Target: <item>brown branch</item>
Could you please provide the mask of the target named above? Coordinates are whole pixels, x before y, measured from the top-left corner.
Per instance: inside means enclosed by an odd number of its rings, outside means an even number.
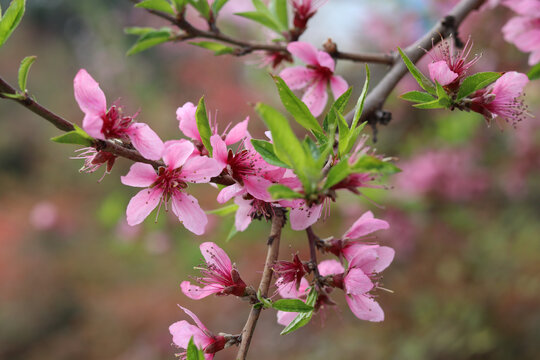
[[[320,280],[321,276],[318,269],[317,252],[316,244],[319,239],[314,233],[311,226],[309,226],[306,230],[307,235],[309,244],[310,252],[310,267],[314,273],[316,282],[318,284]]]
[[[472,11],[477,10],[487,0],[462,0],[453,8],[447,16],[439,21],[432,29],[416,42],[408,47],[404,50],[410,59],[415,63],[419,61],[425,53],[425,51],[429,51],[435,45],[448,36],[453,33]],[[396,60],[393,66],[378,84],[373,89],[368,95],[365,101],[364,108],[360,121],[367,121],[374,126],[378,119],[377,112],[381,110],[386,100],[399,81],[407,74],[408,70],[397,54],[395,54]],[[355,112],[350,112],[347,116],[348,123],[351,123]]]
[[[196,28],[186,20],[182,13],[175,17],[169,14],[158,11],[145,9],[150,13],[168,21],[186,33],[178,35],[176,39],[179,41],[196,38],[202,38],[214,40],[230,45],[238,46],[231,54],[237,56],[243,56],[258,51],[278,52],[290,54],[285,45],[263,43],[237,39],[221,33],[213,22],[214,29],[208,31]],[[337,52],[330,53],[334,58],[356,62],[362,62],[377,63],[391,65],[394,63],[394,57],[386,54],[362,53],[349,53],[335,51]],[[138,3],[140,1],[134,0],[130,0],[134,3]]]
[[[283,209],[279,208],[274,208],[274,213],[272,219],[271,231],[268,240],[268,247],[266,260],[259,288],[260,296],[267,297],[273,274],[272,268],[278,257],[281,234],[281,231],[285,223],[285,213]],[[241,334],[242,339],[239,348],[236,359],[239,360],[246,360],[247,354],[256,325],[262,309],[261,307],[252,307],[249,315]]]

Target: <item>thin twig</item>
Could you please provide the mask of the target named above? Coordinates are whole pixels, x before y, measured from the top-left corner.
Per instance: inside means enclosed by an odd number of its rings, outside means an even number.
[[[425,51],[429,51],[434,45],[438,44],[441,40],[454,32],[472,11],[476,10],[485,3],[486,0],[463,0],[455,6],[446,17],[442,19],[428,32],[424,36],[404,50],[410,59],[415,63],[419,61],[425,53]],[[366,98],[362,115],[360,121],[367,121],[373,124],[373,121],[378,122],[374,114],[381,109],[386,100],[399,81],[406,75],[408,71],[404,63],[400,60],[396,53],[396,60],[393,66],[377,85],[373,89]],[[355,112],[350,112],[346,117],[350,125]],[[452,19],[452,29],[448,25],[448,19]]]
[[[283,209],[279,208],[274,208],[274,213],[272,217],[272,223],[270,235],[268,241],[268,247],[266,260],[259,288],[260,296],[267,297],[273,275],[273,271],[272,267],[278,258],[281,232],[285,222],[285,213]],[[256,325],[261,312],[262,308],[258,307],[252,307],[245,325],[242,331],[242,337],[236,359],[239,360],[244,360],[247,358],[247,354]]]
[[[316,283],[319,284],[321,277],[320,273],[319,273],[317,257],[317,251],[316,244],[319,239],[318,237],[313,231],[311,226],[309,226],[306,230],[306,232],[308,239],[310,251],[310,262],[312,271],[314,272]]]

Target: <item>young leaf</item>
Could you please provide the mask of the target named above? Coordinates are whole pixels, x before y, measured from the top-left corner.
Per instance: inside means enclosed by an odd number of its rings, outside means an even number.
[[[254,148],[263,158],[269,164],[277,166],[287,168],[291,167],[285,163],[278,158],[274,151],[274,145],[265,140],[252,139],[251,142]]]
[[[210,137],[212,136],[212,132],[210,126],[204,99],[204,95],[200,100],[197,107],[196,112],[196,122],[199,133],[203,144],[208,151],[211,158],[213,151],[210,141]]]
[[[480,72],[464,79],[461,85],[457,95],[457,100],[460,100],[476,91],[485,87],[492,83],[502,76],[502,73],[498,72]]]
[[[216,56],[220,55],[227,54],[234,52],[234,49],[220,43],[208,41],[203,41],[199,42],[189,42],[190,44],[204,48],[213,51]]]
[[[351,173],[349,164],[346,158],[342,158],[340,162],[333,166],[332,167],[329,172],[324,186],[325,189],[328,189],[337,184],[344,179]]]
[[[438,98],[435,100],[429,102],[418,104],[413,105],[413,107],[421,109],[434,109],[445,108],[446,106],[441,104]]]
[[[215,0],[213,4],[212,5],[212,11],[215,17],[216,16],[217,16],[222,7],[230,0]]]
[[[158,30],[148,32],[141,36],[133,46],[128,50],[127,54],[128,56],[133,55],[140,52],[152,47],[166,42],[171,39],[171,33],[170,29],[163,28]]]
[[[289,25],[288,20],[287,0],[272,0],[272,1],[269,6],[271,11],[275,14],[277,18],[285,29],[287,29]]]
[[[7,93],[0,93],[1,96],[11,99],[18,100],[22,100],[26,99],[26,96],[22,94],[18,93],[13,94]]]
[[[172,0],[172,4],[173,3],[176,10],[176,11],[180,13],[186,5],[187,4],[187,0]]]
[[[25,0],[12,0],[9,7],[5,12],[0,21],[0,47],[5,43],[19,24],[24,14],[25,10]]]
[[[207,0],[188,0],[197,10],[205,19],[209,19],[210,15],[210,8]]]
[[[529,70],[528,74],[527,74],[530,80],[535,80],[540,78],[540,63],[539,63],[535,65]]]
[[[452,103],[451,99],[450,98],[442,86],[437,82],[436,83],[436,90],[438,98],[439,104],[444,107],[449,108]]]
[[[308,305],[302,301],[298,299],[280,299],[273,302],[271,306],[275,309],[286,312],[308,312],[313,311],[313,306]]]
[[[348,147],[348,142],[350,130],[346,121],[346,120],[342,114],[340,113],[335,112],[335,116],[337,120],[338,126],[339,137],[338,140],[338,148],[340,156],[342,156],[346,155],[346,150]]]
[[[295,191],[284,185],[279,184],[275,184],[268,187],[268,190],[271,195],[273,199],[277,200],[282,199],[295,199],[301,198],[305,197],[301,194]]]
[[[385,175],[389,175],[397,173],[401,171],[399,168],[392,163],[378,158],[370,155],[364,155],[351,167],[352,171],[360,173],[363,172],[374,172],[379,173]]]
[[[272,30],[281,35],[280,25],[269,12],[267,13],[256,11],[250,11],[252,12],[247,12],[235,13],[235,15],[243,17],[249,19],[258,23]]]
[[[353,88],[351,86],[347,91],[340,96],[332,105],[328,113],[323,122],[323,128],[325,131],[329,131],[330,124],[331,125],[337,126],[336,120],[336,116],[334,114],[334,110],[338,113],[343,113],[350,99],[352,92]]]
[[[265,297],[263,297],[260,290],[258,290],[257,293],[257,298],[263,306],[265,308],[271,308],[272,306],[272,301],[269,299]]]
[[[421,87],[429,93],[435,96],[436,92],[436,89],[434,85],[414,64],[402,50],[398,46],[398,50],[405,64],[409,71],[413,76]]]
[[[158,31],[158,29],[150,27],[128,27],[124,28],[124,33],[128,35],[136,35],[141,36],[151,32]]]
[[[307,312],[303,312],[298,314],[296,318],[287,326],[281,331],[280,335],[284,335],[292,332],[304,326],[309,323],[313,314],[313,311],[309,311]],[[313,307],[315,305],[318,295],[315,288],[311,288],[306,300],[306,305]]]
[[[87,146],[93,146],[93,138],[88,135],[85,131],[76,125],[75,126],[75,130],[66,133],[56,137],[51,138],[52,141],[59,143],[69,144],[73,144]]]
[[[398,96],[404,100],[417,103],[421,103],[430,102],[437,99],[427,93],[418,91],[411,91],[406,93]]]
[[[203,360],[205,359],[203,350],[198,349],[194,342],[194,338],[193,335],[189,341],[186,351],[186,360]]]
[[[22,92],[26,92],[26,87],[29,70],[32,64],[33,64],[37,57],[35,56],[29,56],[24,58],[21,62],[18,73],[18,82],[20,89]]]
[[[225,242],[229,242],[238,232],[238,231],[235,224],[233,223],[231,228],[225,240]]]
[[[300,125],[309,130],[316,132],[322,133],[323,129],[312,114],[304,102],[299,99],[290,89],[284,81],[279,76],[273,76],[277,88],[282,102],[284,106],[287,110]]]
[[[357,103],[354,115],[353,121],[351,124],[351,130],[355,129],[358,123],[358,122],[363,110],[365,100],[369,86],[370,78],[370,71],[368,66],[366,63],[366,79],[360,96],[357,102]]]
[[[175,12],[169,2],[165,0],[143,0],[135,5],[135,7],[140,8],[146,8],[144,9],[159,11],[167,13],[175,16]]]
[[[207,214],[212,214],[223,217],[236,212],[239,206],[235,204],[231,204],[217,209],[206,211]]]

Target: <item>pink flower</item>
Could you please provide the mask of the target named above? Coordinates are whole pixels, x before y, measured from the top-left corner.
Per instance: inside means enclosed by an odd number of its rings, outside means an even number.
[[[162,158],[166,166],[159,168],[157,173],[151,165],[142,163],[134,163],[126,176],[121,177],[121,181],[125,185],[137,187],[148,187],[134,196],[129,203],[127,209],[127,223],[132,226],[141,223],[158,205],[163,203],[166,207],[170,199],[172,203],[171,209],[187,229],[198,235],[203,234],[207,223],[207,217],[205,213],[200,207],[197,200],[193,196],[186,194],[184,190],[189,182],[194,183],[208,183],[211,178],[220,174],[221,169],[215,160],[205,157],[189,158],[194,150],[194,145],[184,139],[180,141],[170,141],[165,143]]]
[[[176,112],[177,118],[179,122],[179,128],[183,134],[192,139],[195,144],[198,151],[201,155],[208,155],[208,151],[204,148],[196,121],[196,106],[190,102],[186,102],[183,106],[178,108]],[[249,121],[249,116],[245,120],[237,124],[227,132],[221,136],[227,146],[234,144],[244,139],[248,135],[247,128]],[[218,134],[217,123],[212,126],[213,134]]]
[[[214,243],[210,242],[206,242],[200,245],[201,252],[206,262],[206,268],[200,268],[203,277],[197,279],[200,284],[205,285],[202,288],[196,285],[192,285],[188,280],[181,283],[182,292],[191,299],[198,300],[213,294],[222,295],[233,295],[241,297],[245,295],[246,284],[242,281],[237,270],[225,252],[218,246]]]
[[[472,49],[472,43],[469,38],[462,51],[455,51],[452,39],[442,41],[440,45],[435,48],[431,55],[433,62],[428,65],[429,73],[432,80],[438,82],[441,86],[457,87],[466,74],[467,70],[475,64],[479,59],[479,57],[475,57],[471,60],[467,62],[467,58],[468,58]]]
[[[76,150],[77,154],[78,153],[76,157],[71,157],[71,159],[84,159],[84,164],[79,171],[80,172],[90,173],[94,172],[98,169],[104,164],[106,164],[106,169],[102,177],[99,181],[101,181],[105,175],[110,174],[111,171],[117,157],[117,156],[111,153],[103,151],[98,151],[94,148],[89,147]]]
[[[534,65],[540,61],[540,2],[536,0],[513,0],[511,1],[505,1],[504,5],[512,9],[520,15],[509,20],[502,29],[505,40],[514,44],[521,51],[531,53],[529,59],[529,65]]]
[[[292,0],[292,4],[294,12],[294,18],[293,23],[296,28],[301,29],[305,29],[307,25],[308,20],[314,15],[319,8],[327,2],[327,0]]]
[[[187,309],[181,306],[179,306],[186,314],[192,318],[196,325],[193,325],[184,320],[174,323],[169,327],[169,331],[173,338],[173,342],[177,347],[186,350],[192,337],[194,343],[198,348],[204,350],[205,360],[212,360],[215,353],[225,348],[226,338],[220,335],[216,336],[208,329],[204,325],[194,313]],[[185,360],[187,356],[186,351],[177,354],[181,360]]]
[[[292,262],[286,261],[277,261],[273,267],[274,272],[278,279],[276,282],[276,286],[279,288],[294,287],[298,289],[303,278],[303,276],[309,272],[308,266],[301,261],[297,254],[295,254]]]
[[[528,116],[527,109],[521,97],[524,88],[529,81],[527,75],[513,71],[504,74],[493,84],[483,89],[479,90],[470,96],[471,100],[470,109],[483,115],[488,123],[497,116],[503,118],[508,122],[514,125]]]
[[[288,51],[306,63],[307,67],[299,66],[285,69],[279,74],[292,90],[298,89],[307,88],[302,98],[302,100],[308,107],[314,116],[319,116],[325,107],[328,99],[327,86],[330,85],[333,94],[336,99],[344,93],[348,89],[348,84],[342,77],[334,75],[335,63],[331,56],[327,53],[323,51],[318,51],[313,45],[303,42],[290,42],[287,47]]]
[[[301,278],[300,284],[297,290],[295,286],[289,287],[278,287],[278,291],[281,297],[287,299],[298,299],[305,300],[307,296],[308,292],[309,284],[305,278]],[[277,322],[281,325],[286,326],[296,318],[299,313],[295,312],[291,312],[277,311]],[[281,280],[278,278],[277,283]]]
[[[76,100],[85,115],[83,122],[83,129],[90,135],[95,138],[103,140],[108,139],[119,139],[123,141],[131,141],[132,145],[147,159],[155,160],[159,159],[163,150],[163,143],[156,133],[146,123],[138,123],[134,121],[134,116],[123,116],[119,108],[114,105],[107,110],[106,100],[105,95],[97,83],[85,70],[81,68],[74,79],[74,92]]]
[[[254,198],[248,195],[246,199],[244,196],[238,196],[234,198],[234,201],[238,206],[235,216],[235,226],[237,231],[245,231],[253,219],[263,219],[269,220],[273,216],[274,212],[272,203]]]

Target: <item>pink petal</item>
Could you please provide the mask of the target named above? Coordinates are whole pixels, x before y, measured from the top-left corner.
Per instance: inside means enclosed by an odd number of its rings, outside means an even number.
[[[369,211],[365,213],[358,219],[355,222],[347,231],[343,236],[343,238],[348,239],[357,239],[361,237],[372,233],[378,230],[389,229],[389,224],[385,221],[379,219],[375,219],[372,212]]]
[[[81,69],[76,75],[74,79],[74,92],[75,98],[81,109],[85,114],[97,115],[100,116],[106,113],[107,109],[105,95],[100,88],[98,83],[91,77],[85,69]]]
[[[226,187],[222,189],[218,195],[217,200],[220,203],[224,203],[236,196],[238,196],[246,193],[246,192],[243,186],[237,183],[234,184]]]
[[[211,178],[217,176],[221,173],[223,168],[215,159],[204,156],[189,158],[182,167],[180,178],[188,182],[197,183],[205,183],[209,182]]]
[[[126,213],[127,217],[127,223],[131,226],[139,224],[157,207],[161,198],[163,192],[162,189],[156,188],[151,189],[144,189],[137,193],[130,201],[127,207]]]
[[[216,244],[212,242],[205,242],[200,245],[200,250],[207,264],[214,266],[226,273],[230,273],[232,269],[232,264],[230,259],[224,250],[222,249]]]
[[[304,42],[292,42],[287,45],[287,50],[293,55],[297,57],[307,64],[315,66],[319,64],[318,61],[318,51],[312,44]]]
[[[514,39],[514,43],[518,49],[524,52],[529,52],[540,48],[540,29],[536,29],[527,31],[519,35]]]
[[[320,66],[328,68],[331,72],[334,72],[335,68],[335,62],[333,59],[327,52],[323,51],[318,51],[317,55],[317,59]]]
[[[226,145],[231,145],[237,142],[242,140],[246,135],[249,119],[249,115],[245,120],[237,124],[230,130],[226,136],[225,141]]]
[[[210,342],[208,336],[200,329],[184,320],[172,324],[169,328],[169,332],[173,337],[173,343],[181,348],[186,349],[188,345],[191,338],[193,337],[195,345],[200,348],[206,347]]]
[[[198,200],[192,196],[181,192],[176,192],[172,197],[172,211],[179,219],[187,229],[197,235],[201,235],[204,233],[206,225],[208,221],[207,216],[198,204]]]
[[[345,248],[343,252],[345,257],[349,263],[349,269],[354,267],[359,268],[366,274],[379,273],[389,266],[393,260],[395,252],[392,248],[384,246],[374,245],[367,245],[356,243]]]
[[[197,127],[195,113],[196,115],[196,106],[190,102],[186,102],[183,106],[178,108],[176,112],[177,119],[179,122],[179,128],[185,135],[194,140],[202,141]]]
[[[129,172],[125,176],[121,176],[121,180],[122,184],[129,186],[138,187],[148,187],[153,184],[158,177],[155,170],[151,165],[142,163],[134,163],[130,168]]]
[[[196,285],[192,285],[189,281],[183,281],[180,286],[182,291],[185,295],[191,299],[195,300],[199,300],[208,296],[212,294],[217,293],[223,290],[223,288],[219,288],[215,286],[209,285],[202,288]]]
[[[524,88],[529,81],[527,75],[513,71],[504,74],[494,83],[492,93],[496,95],[493,103],[500,104],[505,104],[511,102],[522,94]]]
[[[302,100],[307,106],[315,118],[320,115],[324,109],[326,105],[328,99],[328,95],[326,90],[327,84],[323,79],[317,81],[307,89],[305,93],[302,98]]]
[[[218,135],[216,134],[211,136],[210,141],[213,151],[213,157],[218,163],[222,170],[227,166],[228,152],[227,146],[225,141]]]
[[[450,69],[445,61],[441,60],[428,65],[430,76],[433,81],[437,81],[440,85],[445,86],[453,82],[458,76],[458,74],[454,72]]]
[[[384,320],[384,313],[382,309],[379,304],[372,299],[364,295],[347,295],[346,300],[351,310],[355,316],[362,320],[365,320],[373,322],[380,322]]]
[[[280,76],[290,89],[294,90],[303,88],[309,84],[316,79],[316,71],[312,69],[308,69],[299,65],[298,67],[293,67],[287,68],[280,72],[279,76]]]
[[[87,113],[83,119],[82,128],[91,136],[98,139],[105,140],[105,137],[102,132],[103,124],[103,120],[101,116],[93,114]]]
[[[331,259],[333,260],[327,260],[321,261],[318,265],[318,267],[320,275],[325,276],[338,274],[342,274],[346,271],[345,270],[343,266],[339,261],[335,260]]]
[[[246,200],[241,197],[235,197],[234,202],[239,206],[236,212],[235,217],[235,226],[237,231],[244,231],[248,227],[252,220],[250,214],[252,207],[250,200]]]
[[[533,66],[540,62],[540,49],[536,50],[538,51],[533,51],[530,55],[528,62],[529,66]]]
[[[337,99],[344,93],[348,90],[348,84],[344,78],[340,76],[332,76],[330,80],[330,84],[334,99]]]
[[[366,293],[371,290],[374,286],[370,278],[360,269],[356,268],[351,268],[348,272],[344,279],[344,284],[345,290],[347,294],[357,295],[361,295]]]
[[[190,316],[197,326],[197,327],[203,331],[207,334],[209,334],[211,333],[200,320],[193,312],[186,308],[179,305],[178,306],[189,316]]]
[[[272,182],[264,178],[256,176],[247,176],[243,179],[245,188],[249,194],[258,199],[268,202],[272,200],[270,195],[267,190],[270,185],[272,185]]]
[[[159,160],[163,153],[164,145],[162,141],[159,137],[147,124],[143,123],[134,123],[128,129],[127,133],[134,147],[146,158],[152,160]]]
[[[278,324],[285,326],[288,326],[296,317],[299,313],[294,312],[290,312],[278,311],[277,314],[277,320]]]
[[[296,287],[294,283],[289,283],[284,286],[278,286],[278,290],[279,294],[282,298],[288,299],[292,299],[305,298],[307,294],[306,293],[309,286],[309,282],[304,278],[302,278],[298,289],[297,291]],[[283,282],[280,277],[276,282],[276,284],[282,284]]]
[[[304,201],[299,202],[301,203],[297,203],[297,206],[291,209],[290,216],[291,228],[296,231],[303,230],[312,225],[318,220],[321,214],[322,208],[322,204],[318,205],[314,205],[311,207],[307,207]]]
[[[163,154],[163,162],[167,165],[169,169],[176,169],[183,165],[192,153],[195,148],[193,144],[188,141],[184,140],[178,141],[169,141],[165,143]]]

